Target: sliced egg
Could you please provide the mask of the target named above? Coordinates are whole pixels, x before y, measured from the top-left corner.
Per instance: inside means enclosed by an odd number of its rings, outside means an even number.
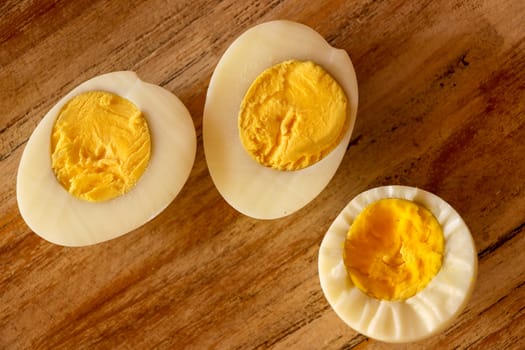
[[[221,58],[212,76],[207,93],[203,117],[203,137],[205,156],[212,179],[218,190],[226,201],[238,211],[248,216],[259,219],[275,219],[291,214],[306,205],[322,191],[334,175],[342,160],[349,142],[357,111],[358,95],[356,76],[349,55],[343,50],[331,47],[321,35],[309,27],[298,23],[280,20],[260,24],[248,30],[234,41]],[[253,159],[243,146],[239,134],[239,113],[244,98],[253,82],[265,71],[274,66],[290,60],[305,62],[312,62],[321,67],[336,81],[343,90],[348,101],[346,108],[346,121],[343,133],[333,138],[339,143],[330,149],[328,154],[314,157],[323,158],[313,164],[299,170],[285,171],[266,166]]]
[[[175,95],[161,87],[141,81],[134,72],[124,71],[100,75],[81,84],[66,95],[45,115],[28,140],[20,161],[17,177],[17,199],[20,212],[27,225],[38,235],[53,243],[66,246],[81,246],[94,244],[118,237],[148,222],[168,206],[180,191],[189,176],[196,155],[196,135],[192,119],[187,109]],[[101,195],[102,200],[86,200],[69,192],[65,185],[68,179],[59,181],[52,167],[52,153],[56,145],[54,129],[58,117],[75,98],[93,92],[102,95],[116,95],[128,101],[142,113],[147,125],[141,127],[149,131],[150,140],[147,144],[149,160],[138,159],[130,171],[137,173],[138,181],[120,195]],[[115,144],[109,148],[130,147],[130,154],[139,151],[124,135],[111,136],[91,141],[103,143],[114,137]],[[108,161],[102,160],[103,166],[90,174],[81,186],[90,187],[89,181],[96,181],[98,173],[105,171]],[[64,123],[74,127],[76,122],[74,115]],[[72,168],[78,164],[61,162],[66,167]],[[114,122],[108,117],[108,126]],[[100,154],[107,152],[98,147]],[[72,129],[73,134],[78,133],[77,129]],[[74,147],[67,144],[64,149]],[[108,189],[113,181],[108,181]],[[139,123],[130,119],[130,123]],[[84,150],[77,151],[80,155]],[[121,172],[121,167],[115,172]]]
[[[382,341],[396,343],[417,341],[431,336],[445,329],[464,308],[473,290],[477,273],[477,254],[471,234],[465,223],[456,211],[442,199],[433,194],[417,188],[402,186],[384,186],[365,191],[354,198],[338,216],[328,230],[320,246],[318,264],[320,283],[326,299],[339,317],[354,330],[367,336]],[[354,257],[345,255],[344,251],[349,232],[356,219],[365,209],[386,198],[394,198],[410,201],[430,211],[440,224],[444,241],[444,247],[440,269],[425,287],[406,299],[396,300],[383,299],[372,296],[354,284],[345,264]]]

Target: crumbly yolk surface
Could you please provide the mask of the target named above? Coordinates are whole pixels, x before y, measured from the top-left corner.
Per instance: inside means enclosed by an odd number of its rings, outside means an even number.
[[[442,227],[430,211],[422,206],[408,200],[389,198],[380,200],[369,205],[357,216],[348,233],[344,246],[343,258],[348,273],[353,283],[366,294],[375,298],[385,300],[404,300],[414,295],[425,287],[441,268],[444,248],[444,239]]]
[[[151,154],[151,138],[147,123],[141,111],[129,100],[111,93],[99,91],[90,91],[76,96],[66,103],[60,112],[54,125],[51,137],[51,154],[52,168],[61,185],[78,198],[94,202],[104,201],[120,196],[133,188],[147,167]]]
[[[265,166],[281,170],[298,170],[309,166],[321,160],[340,143],[348,126],[347,109],[347,98],[342,88],[322,67],[310,61],[301,61],[291,60],[280,63],[265,70],[257,77],[248,90],[241,104],[238,121],[240,138],[244,148],[256,161]]]

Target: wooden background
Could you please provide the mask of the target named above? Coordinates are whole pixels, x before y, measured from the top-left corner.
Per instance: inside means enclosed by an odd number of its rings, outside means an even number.
[[[0,2],[0,318],[0,349],[310,349],[391,348],[354,332],[340,321],[324,299],[317,276],[317,255],[320,241],[333,219],[353,196],[376,185],[395,184],[417,186],[438,194],[456,208],[472,230],[479,256],[479,277],[471,302],[452,326],[439,335],[419,343],[393,346],[393,348],[524,349],[525,341],[525,2],[521,0],[464,1],[460,0],[418,1],[186,1],[153,0],[141,1],[30,1],[9,0]],[[254,24],[273,19],[291,19],[312,26],[334,46],[347,50],[355,66],[360,88],[360,105],[351,145],[339,169],[326,190],[299,212],[276,221],[258,221],[237,213],[221,197],[209,177],[202,146],[202,113],[208,81],[222,53],[236,37]],[[86,248],[67,248],[49,244],[30,231],[18,213],[15,190],[17,165],[29,136],[48,109],[76,85],[96,75],[117,70],[135,70],[144,81],[158,84],[178,95],[192,113],[198,136],[197,158],[187,184],[173,203],[158,217],[133,232],[109,242]]]

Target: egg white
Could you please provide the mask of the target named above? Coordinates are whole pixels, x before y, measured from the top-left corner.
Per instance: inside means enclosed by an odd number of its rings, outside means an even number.
[[[457,212],[441,198],[431,193],[417,188],[402,186],[383,186],[366,191],[353,198],[338,216],[328,230],[320,246],[318,261],[318,268],[321,287],[327,300],[339,317],[353,329],[371,338],[394,343],[417,341],[431,336],[445,329],[464,308],[473,290],[477,273],[477,255],[473,239],[467,226]],[[348,276],[343,260],[344,244],[348,230],[359,213],[368,205],[382,198],[399,198],[413,201],[429,209],[443,227],[445,246],[442,267],[438,273],[423,290],[404,301],[388,301],[375,299],[365,294],[354,285]]]
[[[187,109],[175,95],[159,86],[143,82],[134,72],[123,71],[100,75],[81,84],[66,95],[45,115],[32,134],[28,141],[19,164],[17,179],[17,199],[20,212],[27,225],[38,235],[53,243],[66,246],[83,246],[102,242],[122,235],[148,222],[168,206],[179,192],[189,176],[196,155],[196,134],[192,119]],[[109,201],[101,202],[89,202],[76,198],[59,184],[51,167],[51,132],[58,114],[65,103],[78,94],[95,90],[114,93],[131,101],[142,111],[147,121],[151,136],[152,145],[150,162],[135,187],[125,194]]]
[[[346,51],[330,46],[321,35],[309,27],[295,22],[279,20],[260,24],[246,31],[233,42],[223,55],[213,72],[207,93],[203,117],[203,140],[206,159],[211,176],[219,192],[230,205],[243,214],[258,219],[275,219],[291,214],[306,205],[322,191],[334,175],[342,160],[349,142],[356,116],[358,100],[357,79],[350,59]],[[349,126],[342,141],[332,152],[319,162],[302,170],[292,171],[281,171],[262,166],[250,157],[241,144],[238,129],[238,115],[241,102],[247,90],[258,75],[266,69],[276,64],[290,59],[301,60],[310,60],[322,66],[343,87],[348,99],[348,110]]]

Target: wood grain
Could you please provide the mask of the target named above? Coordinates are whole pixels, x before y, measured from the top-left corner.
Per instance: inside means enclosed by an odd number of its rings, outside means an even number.
[[[364,349],[402,348],[413,349],[525,349],[525,32],[525,2],[520,0],[484,1],[290,1],[174,1],[166,0],[100,1],[4,1],[0,6],[0,175],[3,185],[0,190],[0,349]],[[202,112],[209,78],[222,53],[237,36],[253,25],[272,19],[288,19],[305,23],[321,33],[332,45],[345,49],[353,60],[359,82],[360,104],[352,142],[334,179],[315,200],[294,215],[274,221],[253,220],[238,213],[221,198],[209,176],[202,147]],[[118,70],[135,70],[144,81],[159,84],[179,96],[193,115],[199,141],[195,164],[185,188],[165,211],[142,227],[118,239],[91,247],[67,248],[49,244],[30,231],[21,218],[16,203],[16,171],[25,143],[47,110],[70,89],[95,75]],[[475,292],[465,311],[442,333],[420,343],[391,346],[360,336],[340,321],[324,299],[317,277],[318,245],[331,222],[353,196],[369,188],[386,183],[417,186],[436,193],[457,209],[472,231],[479,254],[480,270]]]

